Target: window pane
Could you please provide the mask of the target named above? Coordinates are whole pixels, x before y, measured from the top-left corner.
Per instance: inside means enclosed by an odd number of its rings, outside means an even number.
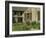
[[[32,13],[30,13],[30,14],[29,17],[30,15],[30,20],[32,20]]]
[[[40,20],[40,11],[38,11],[38,20]]]
[[[18,21],[19,23],[22,22],[22,18],[20,17],[18,17]]]

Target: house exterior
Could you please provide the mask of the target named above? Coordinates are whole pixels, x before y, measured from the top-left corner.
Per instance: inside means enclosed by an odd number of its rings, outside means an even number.
[[[13,9],[12,13],[13,11],[13,22],[18,23],[23,23],[21,22],[26,23],[28,20],[29,22],[36,21],[36,22],[40,21],[40,8],[27,7],[15,7],[11,8]]]

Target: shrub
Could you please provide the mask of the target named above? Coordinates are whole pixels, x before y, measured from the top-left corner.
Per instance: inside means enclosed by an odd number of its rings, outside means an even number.
[[[40,29],[40,23],[35,21],[31,23],[33,24],[32,25],[34,29]]]
[[[32,25],[35,25],[36,23],[36,21],[34,21],[33,20]]]
[[[26,24],[29,25],[30,25],[30,21],[27,21]]]

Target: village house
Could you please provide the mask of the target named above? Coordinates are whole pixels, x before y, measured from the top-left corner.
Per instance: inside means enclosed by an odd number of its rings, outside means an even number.
[[[40,21],[40,8],[28,7],[12,7],[13,18],[13,22],[18,23],[23,23],[21,22],[26,23],[28,20],[29,22],[36,21],[36,22]]]

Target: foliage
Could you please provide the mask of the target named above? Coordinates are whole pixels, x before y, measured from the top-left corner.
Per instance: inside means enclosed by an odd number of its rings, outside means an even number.
[[[13,23],[12,27],[12,31],[22,31],[31,30],[32,28],[35,29],[40,29],[40,23],[39,22],[35,22],[35,21],[31,23],[30,22],[24,23]]]
[[[40,23],[35,21],[31,23],[33,24],[32,25],[34,29],[40,29]]]
[[[27,21],[26,24],[29,25],[30,25],[30,21]]]

